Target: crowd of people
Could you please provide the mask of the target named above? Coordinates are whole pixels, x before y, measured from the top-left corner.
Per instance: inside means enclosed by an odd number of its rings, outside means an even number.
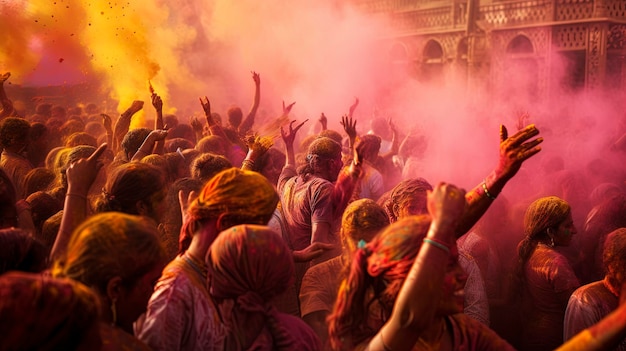
[[[442,181],[435,185],[414,173],[429,166],[421,161],[429,139],[423,135],[404,134],[391,120],[373,118],[369,133],[357,133],[357,98],[340,121],[343,131],[328,130],[328,118],[321,113],[320,132],[301,136],[305,122],[288,119],[294,104],[284,105],[275,122],[260,126],[255,119],[261,98],[261,76],[253,71],[254,99],[247,116],[239,107],[230,108],[223,117],[212,109],[208,97],[199,98],[204,120],[192,118],[186,123],[163,112],[164,101],[152,90],[150,97],[153,112],[148,112],[141,128],[130,128],[134,117],[145,105],[137,100],[120,116],[105,115],[95,104],[66,106],[39,103],[31,113],[18,110],[3,88],[11,74],[0,75],[0,336],[0,350],[555,350],[626,350],[626,195],[624,166],[616,163],[603,181],[576,188],[571,176],[553,177],[572,186],[527,189],[528,203],[512,203],[501,192],[527,161],[540,153],[543,140],[536,125],[520,124],[514,135],[501,125],[496,167],[470,191]],[[558,160],[544,163],[553,172],[565,172]],[[276,136],[258,134],[273,128]]]

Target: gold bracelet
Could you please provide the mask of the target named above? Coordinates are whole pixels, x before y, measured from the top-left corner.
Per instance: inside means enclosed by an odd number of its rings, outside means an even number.
[[[87,197],[84,195],[79,194],[75,193],[66,193],[66,197],[70,197],[72,196],[80,198],[84,200],[87,200]]]
[[[494,200],[497,198],[493,196],[489,193],[486,183],[486,180],[484,180],[482,184],[482,187],[484,191],[484,194],[490,199]]]

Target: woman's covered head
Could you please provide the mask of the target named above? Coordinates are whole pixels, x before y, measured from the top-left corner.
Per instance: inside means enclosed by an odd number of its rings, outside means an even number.
[[[145,310],[155,282],[165,264],[165,252],[158,238],[158,232],[155,223],[145,218],[116,212],[108,212],[93,216],[76,228],[68,245],[66,254],[54,263],[53,275],[71,278],[92,288],[109,304],[117,302],[117,324],[132,333],[132,324]]]
[[[375,331],[369,321],[371,307],[377,306],[382,314],[379,318],[384,319],[388,318],[395,302],[396,297],[415,259],[430,226],[430,216],[412,216],[400,220],[390,225],[376,236],[364,247],[356,251],[347,277],[341,284],[333,313],[330,319],[329,333],[333,346],[337,348],[348,347],[353,347],[365,339],[374,335]],[[349,340],[347,346],[344,340]]]
[[[293,258],[289,249],[280,235],[274,232],[268,226],[254,225],[238,225],[223,231],[212,244],[206,258],[211,277],[211,293],[219,299],[236,299],[242,296],[250,297],[254,295],[261,300],[253,301],[239,301],[243,303],[262,304],[286,290],[293,278],[294,270]]]
[[[221,231],[233,226],[241,224],[254,224],[265,225],[269,222],[279,200],[278,195],[273,186],[267,179],[257,172],[246,171],[235,168],[230,168],[219,173],[209,180],[204,186],[197,199],[192,202],[188,209],[187,222],[183,224],[180,240],[180,252],[184,252],[191,241],[194,223],[210,220],[218,220],[218,230]]]
[[[381,230],[389,225],[389,219],[384,209],[371,199],[359,199],[348,205],[342,216],[341,235],[344,246],[349,252],[355,252],[357,247],[368,242]]]
[[[388,204],[386,205],[391,223],[407,216],[426,214],[427,212],[426,201],[428,191],[432,191],[433,187],[429,182],[422,178],[414,178],[404,180],[397,184],[392,190]]]
[[[541,198],[533,202],[527,209],[524,218],[524,233],[527,239],[535,239],[540,240],[548,236],[548,231],[556,231],[561,223],[571,217],[571,209],[568,203],[564,200],[555,196],[551,196]]]

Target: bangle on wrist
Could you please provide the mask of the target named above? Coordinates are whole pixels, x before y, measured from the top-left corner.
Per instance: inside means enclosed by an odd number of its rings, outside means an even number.
[[[80,198],[84,200],[87,200],[87,197],[84,195],[83,195],[76,193],[68,193],[70,192],[66,193],[66,197],[76,197]]]
[[[448,255],[450,252],[450,248],[445,244],[434,239],[426,238],[422,240],[424,241],[422,242],[427,243],[446,252]]]
[[[485,195],[490,199],[495,200],[496,198],[496,197],[490,194],[487,187],[486,182],[486,180],[483,180],[482,187]]]

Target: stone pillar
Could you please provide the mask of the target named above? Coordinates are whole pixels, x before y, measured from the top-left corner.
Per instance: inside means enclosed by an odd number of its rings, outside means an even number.
[[[607,46],[608,24],[604,23],[594,23],[589,25],[586,70],[586,88],[592,90],[602,87],[602,82],[604,81],[606,68],[606,50]]]
[[[594,6],[593,17],[596,18],[603,18],[608,16],[605,0],[595,0],[594,2]]]

